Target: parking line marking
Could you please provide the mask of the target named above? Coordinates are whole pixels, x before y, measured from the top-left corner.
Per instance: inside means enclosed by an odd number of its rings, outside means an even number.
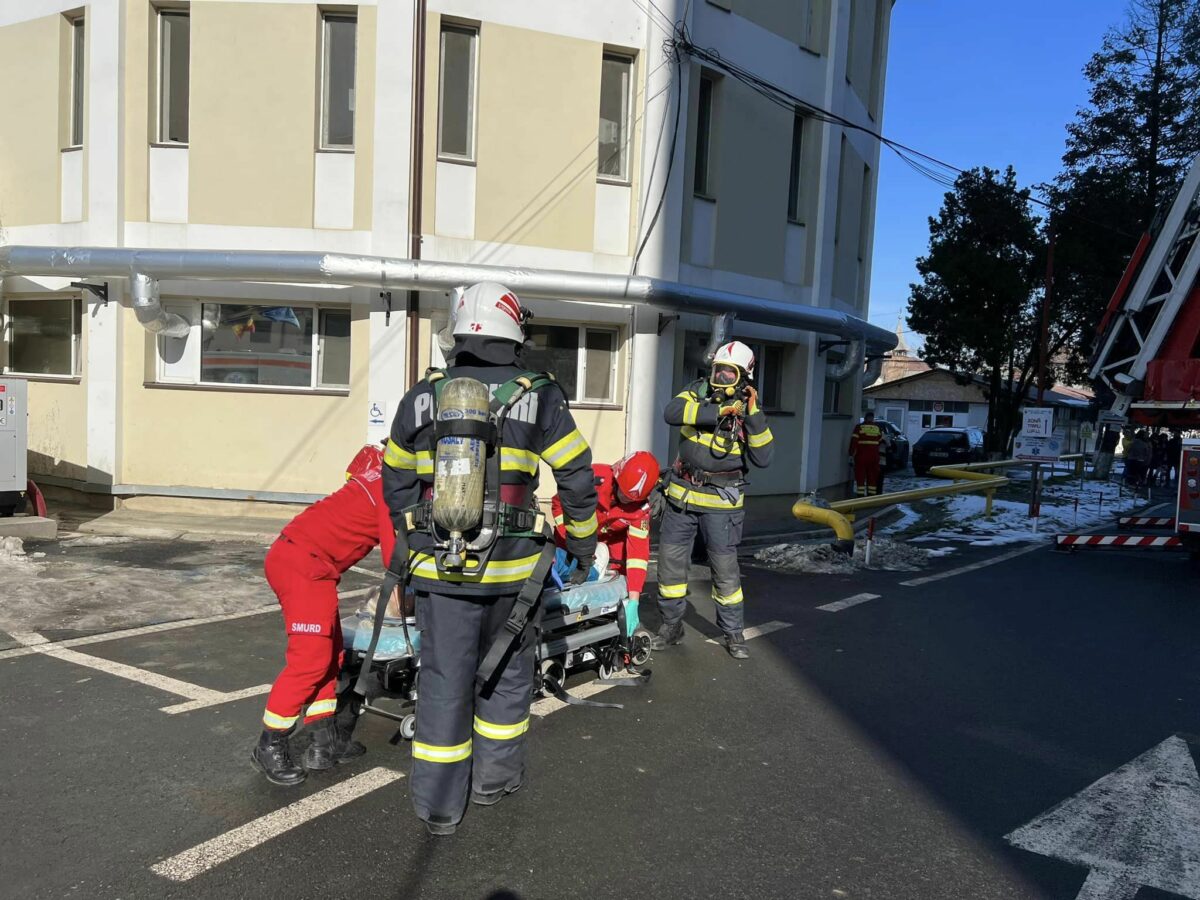
[[[875,599],[879,599],[881,595],[869,593],[861,593],[856,595],[823,605],[816,607],[817,610],[829,612],[837,612]]]
[[[381,767],[377,767],[320,791],[149,867],[153,873],[174,882],[186,882],[317,817],[404,777],[403,773]]]
[[[193,700],[160,708],[160,712],[174,715],[187,712],[262,695],[269,693],[274,685],[268,683],[236,691],[219,693],[216,697]]]
[[[48,643],[39,644],[33,641],[29,649],[36,653],[76,664],[184,697],[192,701],[211,700],[221,696],[221,692],[216,691],[185,682],[157,673],[110,660],[85,654]],[[38,634],[30,637],[43,637]]]
[[[1049,544],[1039,542],[989,559],[953,569],[938,574],[899,582],[903,586],[918,586],[980,569],[1030,553],[1040,549],[1045,549]]]
[[[771,621],[758,626],[753,626],[744,630],[743,634],[744,640],[751,640],[786,628],[791,627],[791,623],[779,621]],[[724,642],[716,638],[709,638],[706,642],[710,644],[717,644]]]

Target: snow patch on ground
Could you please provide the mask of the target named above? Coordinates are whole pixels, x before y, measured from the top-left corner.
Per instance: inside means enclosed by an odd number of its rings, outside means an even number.
[[[755,554],[755,559],[767,566],[781,571],[817,574],[852,574],[865,569],[891,571],[915,571],[925,566],[930,558],[952,552],[954,548],[944,548],[934,551],[885,538],[875,538],[870,567],[865,562],[865,540],[856,542],[853,555],[840,553],[828,545],[809,546],[793,544],[778,544],[762,549]]]
[[[14,572],[33,573],[39,570],[40,566],[31,559],[26,553],[21,538],[9,536],[0,540],[0,571],[7,575]]]

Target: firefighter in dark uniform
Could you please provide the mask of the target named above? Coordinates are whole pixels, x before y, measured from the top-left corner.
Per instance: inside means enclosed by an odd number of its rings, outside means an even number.
[[[659,608],[663,621],[651,648],[661,650],[682,640],[688,588],[687,578],[692,546],[698,529],[705,540],[712,575],[712,599],[716,602],[717,621],[724,634],[725,647],[735,659],[749,658],[744,639],[744,606],[737,552],[744,524],[743,491],[749,466],[766,467],[773,457],[772,436],[765,414],[759,409],[757,393],[752,384],[755,360],[751,349],[736,340],[719,348],[714,357],[709,382],[697,381],[670,401],[663,416],[668,424],[680,428],[679,455],[666,483],[666,506],[661,524],[658,575]]]
[[[518,595],[538,564],[542,545],[532,536],[499,536],[485,567],[472,572],[441,572],[433,557],[434,536],[419,525],[409,533],[409,566],[422,638],[416,724],[410,785],[415,810],[433,834],[453,834],[469,801],[488,806],[520,788],[524,778],[525,744],[534,679],[534,636],[528,627],[519,634],[506,663],[489,686],[475,687],[477,668],[495,642],[512,640],[505,627]],[[584,578],[592,564],[596,543],[596,496],[590,448],[575,424],[562,389],[547,380],[513,406],[499,434],[500,501],[509,507],[535,511],[539,460],[552,469],[566,520],[568,552],[581,562],[577,570]],[[520,359],[527,313],[512,292],[493,282],[470,286],[454,304],[452,330],[454,341],[443,378],[472,377],[495,392],[529,374]],[[384,457],[384,494],[397,528],[432,497],[436,448],[434,421],[436,396],[433,372],[401,399]]]

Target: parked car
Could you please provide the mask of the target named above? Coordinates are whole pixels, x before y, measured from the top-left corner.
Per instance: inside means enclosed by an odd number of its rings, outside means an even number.
[[[877,420],[876,424],[880,425],[888,437],[883,464],[884,471],[891,471],[904,468],[908,465],[910,453],[910,447],[908,439],[900,429],[890,422]]]
[[[923,434],[912,448],[912,463],[915,474],[925,476],[931,467],[956,463],[967,463],[985,460],[984,437],[982,430],[975,428],[942,428],[930,429]]]

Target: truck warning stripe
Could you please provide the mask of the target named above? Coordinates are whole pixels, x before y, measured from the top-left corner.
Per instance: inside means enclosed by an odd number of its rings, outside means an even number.
[[[1182,541],[1179,537],[1171,536],[1109,535],[1060,534],[1055,537],[1057,546],[1106,546],[1129,547],[1182,547]]]
[[[1145,517],[1125,516],[1119,518],[1118,525],[1123,526],[1152,527],[1159,527],[1174,528],[1176,521],[1174,517]]]

